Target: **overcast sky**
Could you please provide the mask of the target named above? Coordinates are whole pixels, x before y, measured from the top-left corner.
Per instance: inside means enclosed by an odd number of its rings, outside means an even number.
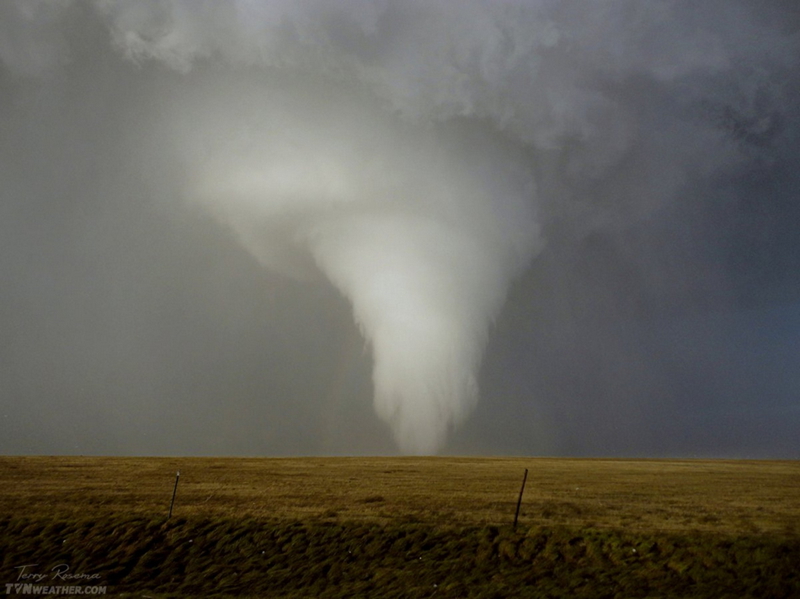
[[[0,453],[138,455],[329,455],[406,453],[800,458],[800,7],[791,0],[619,1],[529,0],[168,1],[8,1],[0,7]]]

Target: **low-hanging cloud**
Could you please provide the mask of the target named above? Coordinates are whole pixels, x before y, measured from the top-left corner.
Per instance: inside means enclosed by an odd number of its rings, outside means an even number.
[[[130,151],[175,168],[185,204],[201,207],[230,227],[247,250],[265,267],[300,280],[324,275],[352,304],[354,316],[372,352],[375,408],[405,453],[435,453],[473,410],[478,399],[477,374],[491,325],[502,309],[508,289],[546,243],[545,229],[551,223],[568,222],[579,231],[622,226],[650,217],[681,194],[687,185],[765,161],[782,144],[793,109],[791,78],[800,47],[797,23],[779,2],[762,4],[757,13],[748,2],[619,1],[596,3],[551,0],[490,2],[360,0],[297,2],[158,0],[138,2],[99,0],[92,2],[8,2],[0,11],[0,58],[11,76],[34,81],[57,80],[66,63],[85,59],[74,46],[84,20],[102,24],[108,49],[125,57],[133,87],[144,69],[160,69],[144,119]]]

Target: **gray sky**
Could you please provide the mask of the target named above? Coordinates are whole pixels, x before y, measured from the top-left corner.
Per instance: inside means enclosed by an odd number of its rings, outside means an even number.
[[[792,1],[586,2],[372,1],[322,2],[17,2],[0,7],[0,454],[275,455],[429,453],[800,458],[800,255],[798,191],[800,11]]]

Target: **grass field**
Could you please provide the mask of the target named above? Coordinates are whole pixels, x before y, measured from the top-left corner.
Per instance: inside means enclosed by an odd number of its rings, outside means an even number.
[[[593,460],[526,458],[134,458],[0,457],[0,551],[3,556],[1,584],[17,583],[21,564],[37,564],[40,571],[65,562],[74,571],[95,573],[111,594],[130,596],[375,597],[787,597],[800,596],[800,462],[732,461]],[[530,469],[517,530],[511,528],[524,468]],[[172,519],[166,521],[177,470],[181,472]]]

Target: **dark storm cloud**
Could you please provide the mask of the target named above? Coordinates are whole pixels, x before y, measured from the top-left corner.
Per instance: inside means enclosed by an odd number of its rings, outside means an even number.
[[[377,2],[7,2],[0,6],[0,256],[1,391],[4,452],[163,453],[380,453],[394,451],[379,419],[389,424],[402,450],[501,453],[797,455],[789,440],[798,433],[795,305],[800,299],[798,179],[798,11],[789,2]]]

